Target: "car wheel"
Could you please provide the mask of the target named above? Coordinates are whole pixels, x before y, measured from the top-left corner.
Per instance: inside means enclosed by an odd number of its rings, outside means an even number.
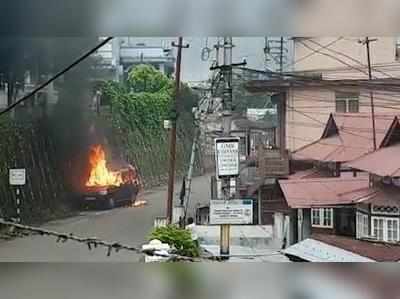
[[[115,202],[113,198],[108,198],[107,201],[107,208],[110,209],[111,209],[115,208]]]

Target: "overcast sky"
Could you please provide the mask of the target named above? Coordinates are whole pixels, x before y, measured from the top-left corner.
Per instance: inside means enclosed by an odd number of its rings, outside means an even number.
[[[207,46],[212,49],[217,40],[216,38],[209,38],[207,43],[207,38],[195,37],[184,38],[184,42],[189,43],[190,47],[183,50],[182,67],[182,80],[186,82],[201,81],[209,79],[209,68],[215,56],[215,50],[210,54],[210,58],[206,61],[202,61],[201,57],[202,49]],[[243,58],[246,58],[248,68],[264,69],[265,65],[265,60],[264,51],[265,41],[264,37],[241,37],[239,38],[233,38],[233,43],[235,46],[233,49],[233,63],[243,62]],[[150,46],[150,45],[159,46],[163,44],[169,44],[174,40],[178,40],[175,38],[131,38],[136,43],[143,42]]]

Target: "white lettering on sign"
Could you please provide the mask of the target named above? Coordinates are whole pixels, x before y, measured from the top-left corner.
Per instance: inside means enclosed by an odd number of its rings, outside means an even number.
[[[216,149],[216,167],[217,173],[219,177],[228,176],[239,176],[239,138],[229,138],[227,139],[216,139],[216,143],[215,147]]]
[[[12,185],[18,186],[25,185],[26,183],[26,170],[24,169],[9,169],[9,184]]]
[[[252,200],[248,200],[231,200],[227,201],[219,200],[211,200],[210,205],[210,224],[214,225],[227,224],[235,224],[239,225],[252,224],[253,222],[253,204]]]

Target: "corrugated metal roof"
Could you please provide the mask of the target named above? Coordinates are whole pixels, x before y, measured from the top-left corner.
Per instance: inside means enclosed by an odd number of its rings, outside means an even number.
[[[395,244],[384,243],[378,242],[374,242],[363,240],[359,240],[349,237],[335,235],[319,234],[313,234],[311,238],[329,245],[337,247],[354,253],[373,260],[380,262],[389,262],[400,261],[400,246]]]
[[[366,203],[370,203],[375,205],[388,206],[393,206],[400,207],[399,188],[392,186],[386,186],[381,184],[371,188],[366,188],[349,194],[349,196],[354,196],[354,198],[358,198],[358,202]]]
[[[293,245],[282,251],[284,254],[297,257],[310,262],[374,262],[374,260],[362,256],[354,253],[350,251],[339,248],[314,239],[307,239],[294,245]]]
[[[362,170],[381,176],[400,177],[400,144],[395,145],[379,149],[375,152],[365,155],[359,158],[354,161],[347,163],[344,165],[352,168]]]
[[[339,134],[324,136],[320,139],[294,152],[292,158],[299,160],[312,160],[326,162],[346,162],[351,161],[373,151],[373,144],[372,123],[370,114],[364,113],[356,114],[332,114],[333,122],[329,120],[324,132],[325,134],[331,126],[336,126]],[[382,142],[395,117],[395,114],[376,114],[376,138],[378,146]]]
[[[359,199],[367,195],[371,192],[368,188],[369,185],[368,178],[318,178],[316,179],[279,180],[279,183],[288,204],[291,208],[307,208],[321,206],[342,205],[355,203]],[[359,192],[360,194],[354,194],[354,192]]]

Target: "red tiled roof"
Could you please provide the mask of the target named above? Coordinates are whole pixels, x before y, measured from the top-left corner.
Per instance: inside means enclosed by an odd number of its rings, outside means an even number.
[[[389,147],[382,148],[372,153],[363,156],[359,158],[354,161],[347,163],[345,165],[352,168],[361,170],[365,171],[381,176],[400,177],[400,143]]]
[[[368,177],[359,177],[357,178],[330,178],[286,180],[280,180],[279,183],[288,205],[292,208],[308,208],[322,206],[346,205],[360,203],[371,203],[376,205],[395,206],[400,206],[399,188],[391,186],[380,185],[370,188]]]
[[[328,122],[323,135],[320,139],[313,143],[309,144],[293,153],[293,159],[302,160],[312,160],[326,162],[344,162],[351,161],[372,151],[373,147],[372,123],[370,114],[366,113],[358,113],[356,114],[333,114]],[[378,146],[382,142],[396,115],[386,114],[376,114],[376,138]],[[337,126],[338,134],[328,135],[329,128]]]
[[[368,189],[369,183],[367,178],[319,178],[316,179],[279,180],[279,183],[288,205],[292,208],[307,208],[321,206],[343,205],[354,204],[360,199],[371,193],[372,192]]]
[[[374,260],[380,262],[387,262],[400,261],[400,245],[383,243],[373,242],[354,239],[353,238],[335,235],[319,234],[313,234],[311,237],[312,239],[349,251]]]

